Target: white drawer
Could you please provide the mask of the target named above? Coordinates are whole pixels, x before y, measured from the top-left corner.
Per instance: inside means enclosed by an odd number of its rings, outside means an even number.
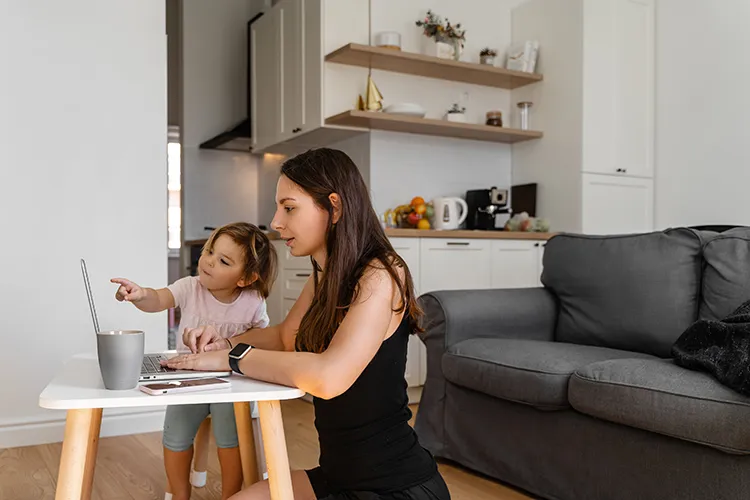
[[[491,245],[491,241],[487,239],[470,239],[448,238],[422,238],[421,245],[422,250],[433,251],[483,251],[489,251]]]
[[[282,275],[282,295],[284,299],[294,299],[298,298],[305,284],[311,275],[313,271],[297,270],[283,270]]]

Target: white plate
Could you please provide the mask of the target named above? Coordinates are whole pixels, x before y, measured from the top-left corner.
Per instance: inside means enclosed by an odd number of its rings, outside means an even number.
[[[417,104],[411,103],[397,103],[388,106],[384,108],[383,112],[391,114],[396,114],[412,116],[423,117],[425,116],[426,112],[422,107]]]

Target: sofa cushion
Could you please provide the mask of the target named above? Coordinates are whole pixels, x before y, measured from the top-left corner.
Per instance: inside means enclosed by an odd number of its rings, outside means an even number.
[[[702,236],[698,231],[682,228],[660,232],[615,236],[556,235],[548,241],[544,253],[542,281],[558,298],[560,310],[556,330],[556,340],[566,342],[648,353],[665,358],[669,357],[672,344],[687,327],[697,319],[701,277],[702,258],[701,254]]]
[[[478,338],[463,341],[450,347],[442,357],[442,368],[445,378],[452,383],[499,398],[529,405],[542,409],[554,410],[568,408],[568,383],[570,375],[578,368],[597,361],[633,357],[651,357],[643,354],[566,343],[513,339]]]
[[[713,238],[705,244],[703,249],[705,263],[699,316],[703,319],[718,320],[729,314],[742,303],[750,298],[750,228],[744,227],[729,230]]]
[[[624,359],[599,362],[578,369],[571,378],[569,390],[569,400],[573,408],[583,413],[609,421],[702,444],[732,453],[750,454],[750,399],[723,386],[708,375],[678,367],[672,360],[652,359]]]

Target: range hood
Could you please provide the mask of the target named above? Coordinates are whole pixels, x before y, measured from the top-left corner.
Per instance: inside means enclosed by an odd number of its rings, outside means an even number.
[[[251,98],[251,85],[252,77],[251,72],[252,64],[251,57],[252,53],[251,40],[251,25],[264,14],[261,12],[248,21],[246,37],[247,41],[247,82],[246,86],[247,94],[246,98],[247,106],[245,119],[228,130],[224,131],[200,144],[200,149],[226,150],[231,151],[252,152],[252,137],[251,114],[252,99]]]

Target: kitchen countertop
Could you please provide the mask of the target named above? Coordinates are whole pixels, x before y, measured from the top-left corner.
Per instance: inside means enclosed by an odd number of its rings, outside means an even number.
[[[410,237],[433,238],[450,238],[473,239],[502,239],[525,240],[541,240],[546,241],[556,233],[528,232],[498,231],[472,230],[425,230],[413,229],[389,228],[385,230],[387,236],[392,237]]]
[[[475,239],[500,239],[523,240],[546,241],[557,233],[527,232],[497,231],[471,230],[427,230],[396,228],[386,228],[385,232],[387,236],[392,237],[444,238]],[[208,239],[185,240],[185,246],[190,246],[203,245]],[[274,230],[266,234],[270,240],[276,240],[280,239],[279,235]]]

